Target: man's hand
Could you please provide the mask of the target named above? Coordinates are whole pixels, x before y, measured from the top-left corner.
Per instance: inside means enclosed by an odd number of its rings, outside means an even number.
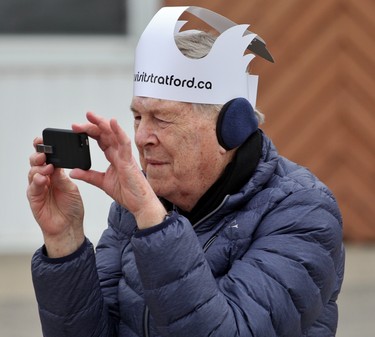
[[[34,216],[42,230],[47,250],[48,256],[53,257],[62,257],[70,254],[77,250],[84,240],[83,223],[84,210],[80,194],[77,187],[65,174],[63,169],[54,168],[52,164],[46,165],[46,157],[44,153],[35,152],[30,157],[30,169],[28,177],[29,185],[27,191],[27,196]],[[38,144],[43,142],[41,138],[34,139],[34,147]]]
[[[99,172],[92,170],[86,171],[78,169],[73,169],[70,174],[71,178],[79,179],[98,187],[131,212],[135,216],[139,229],[148,228],[161,222],[167,212],[155,194],[135,160],[132,154],[131,142],[130,139],[114,119],[109,121],[92,113],[87,113],[88,123],[80,125],[74,124],[72,129],[76,132],[84,132],[97,141],[99,146],[102,150],[110,164],[105,172]]]

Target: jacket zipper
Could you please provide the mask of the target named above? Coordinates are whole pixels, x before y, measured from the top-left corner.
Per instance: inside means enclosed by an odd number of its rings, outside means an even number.
[[[204,221],[208,218],[214,214],[219,210],[222,208],[222,207],[226,202],[230,196],[231,195],[226,195],[225,197],[219,206],[215,209],[200,220],[193,225],[192,227],[195,228]]]
[[[146,337],[150,337],[149,324],[150,317],[150,313],[149,309],[147,305],[145,305],[145,308],[143,318],[143,328],[144,336]],[[231,195],[227,195],[223,200],[219,206],[200,220],[191,227],[195,228],[201,223],[214,214],[223,206],[229,197]],[[214,234],[205,244],[202,249],[203,249],[204,254],[212,244],[217,238],[219,234]]]
[[[203,252],[206,253],[209,248],[218,237],[218,234],[214,234],[205,244],[203,247]]]
[[[144,335],[145,337],[149,337],[149,323],[150,313],[149,309],[147,305],[145,305],[144,315],[143,320],[143,329]]]

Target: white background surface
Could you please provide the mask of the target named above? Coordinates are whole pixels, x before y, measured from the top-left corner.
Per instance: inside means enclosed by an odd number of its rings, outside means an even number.
[[[159,1],[137,1],[133,0],[129,2],[131,12],[130,19],[130,37],[52,37],[30,36],[0,37],[0,154],[1,158],[0,171],[0,253],[29,252],[39,247],[42,243],[41,233],[31,213],[26,196],[27,178],[29,167],[28,158],[33,151],[32,142],[35,137],[40,135],[45,127],[70,128],[73,122],[85,122],[85,112],[92,111],[109,118],[114,117],[118,119],[122,127],[133,137],[133,122],[129,107],[132,95],[133,63],[134,50],[138,36],[157,9]],[[108,211],[111,199],[101,191],[87,184],[78,182],[85,205],[85,228],[88,237],[95,243],[106,226]],[[95,142],[91,141],[92,169],[105,170],[108,164]]]

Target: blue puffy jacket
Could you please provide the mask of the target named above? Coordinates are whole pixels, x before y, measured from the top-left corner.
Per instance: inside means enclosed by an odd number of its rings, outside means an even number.
[[[246,336],[269,337],[334,336],[338,318],[336,300],[343,280],[344,254],[342,243],[342,225],[339,209],[330,191],[307,170],[278,155],[270,140],[263,135],[263,154],[254,175],[237,194],[227,196],[216,210],[193,226],[187,219],[175,212],[164,222],[150,229],[138,231],[133,216],[116,203],[112,205],[109,216],[109,225],[103,234],[95,252],[88,240],[72,255],[59,259],[49,259],[40,248],[33,257],[32,270],[44,336],[53,337],[82,337],[189,336],[193,337],[206,336],[217,337]]]

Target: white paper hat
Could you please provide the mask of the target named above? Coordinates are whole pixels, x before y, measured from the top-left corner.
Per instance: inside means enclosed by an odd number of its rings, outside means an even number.
[[[224,104],[233,98],[244,97],[255,107],[256,103],[258,76],[248,74],[247,67],[255,55],[251,53],[244,55],[246,49],[268,60],[273,62],[272,56],[268,52],[262,39],[248,30],[249,25],[238,25],[232,21],[216,13],[206,9],[194,6],[186,7],[165,7],[159,10],[150,22],[141,36],[136,49],[134,83],[134,96],[142,96],[184,102],[214,104]],[[185,11],[191,13],[217,30],[220,33],[207,56],[199,59],[194,59],[184,56],[176,45],[174,37],[186,22],[178,20]]]

